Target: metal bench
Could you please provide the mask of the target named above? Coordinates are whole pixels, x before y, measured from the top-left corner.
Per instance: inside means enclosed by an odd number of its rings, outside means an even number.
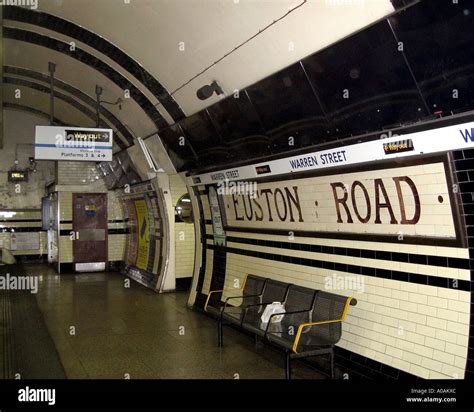
[[[328,354],[330,358],[330,377],[334,380],[334,346],[340,339],[342,331],[341,325],[347,314],[350,305],[356,305],[357,301],[353,298],[285,283],[248,274],[247,280],[258,280],[258,284],[262,286],[260,293],[247,294],[245,287],[243,295],[228,297],[219,309],[209,305],[210,294],[205,307],[206,312],[213,314],[218,319],[218,341],[220,348],[223,344],[223,326],[227,323],[240,328],[254,335],[256,339],[261,338],[273,346],[284,350],[286,355],[285,370],[286,379],[291,379],[291,360],[296,359]],[[268,323],[261,322],[261,316],[267,305],[275,301],[282,302],[286,308],[281,322],[272,322],[273,317],[282,314],[273,314]]]

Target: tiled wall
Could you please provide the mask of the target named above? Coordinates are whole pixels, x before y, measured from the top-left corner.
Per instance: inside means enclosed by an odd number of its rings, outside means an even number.
[[[56,185],[89,185],[96,182],[103,185],[102,179],[99,179],[99,175],[95,167],[95,162],[70,161],[61,161],[57,162],[56,177]]]
[[[14,166],[15,157],[17,156],[19,162],[17,166],[21,169],[26,169],[29,165],[28,158],[34,156],[34,150],[33,146],[35,129],[35,125],[48,124],[42,119],[25,113],[21,113],[13,110],[4,110],[4,117],[5,137],[4,146],[0,151],[0,209],[10,210],[29,209],[37,209],[41,207],[41,198],[46,195],[45,184],[54,180],[54,162],[50,161],[38,161],[36,167],[36,173],[30,172],[28,182],[21,182],[18,187],[13,183],[8,182],[8,176],[7,171]]]
[[[192,277],[194,265],[195,237],[194,225],[181,222],[175,222],[175,263],[176,278]],[[170,181],[170,187],[172,198],[172,202],[175,207],[181,196],[188,193],[185,183],[179,174],[169,175]]]
[[[336,276],[354,277],[363,284],[363,289],[337,289],[332,292],[357,298],[358,304],[350,309],[336,353],[338,367],[350,377],[397,378],[412,375],[424,378],[457,378],[472,377],[472,330],[471,273],[473,250],[460,246],[444,246],[374,241],[367,239],[352,240],[300,235],[290,239],[288,235],[228,230],[227,237],[224,287],[231,287],[235,279],[242,279],[248,272],[317,289],[325,289],[327,279]],[[199,187],[202,206],[202,218],[205,222],[206,233],[203,240],[206,244],[205,258],[198,292],[206,296],[218,276],[222,276],[222,266],[216,258],[216,248],[213,244],[211,219],[205,187]],[[455,153],[460,160],[456,162],[460,184],[462,201],[467,225],[473,224],[474,201],[472,197],[474,170],[473,166],[474,152]],[[472,240],[473,232],[468,225],[468,240]],[[202,304],[203,298],[198,294],[196,305]],[[430,181],[436,186],[437,179]],[[466,155],[472,160],[463,160]],[[216,270],[216,261],[221,268]]]
[[[41,219],[41,210],[26,210],[22,209],[18,210],[12,209],[7,210],[0,210],[0,247],[11,250],[11,233],[39,233],[40,237],[40,248],[32,250],[16,250],[12,251],[12,255],[43,255],[47,254],[47,245],[46,232],[41,231],[42,222]]]
[[[474,278],[472,274],[472,269],[474,269],[474,199],[473,195],[474,189],[474,150],[469,150],[457,151],[453,153],[454,159],[454,166],[460,191],[462,198],[463,208],[462,213],[466,226],[470,261],[471,275],[470,318],[470,329],[468,347],[468,353],[466,367],[466,378],[474,379]]]

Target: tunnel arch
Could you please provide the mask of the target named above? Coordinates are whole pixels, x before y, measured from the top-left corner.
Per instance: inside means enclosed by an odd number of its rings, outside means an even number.
[[[26,87],[45,94],[50,94],[51,92],[50,88],[40,83],[29,80],[19,78],[4,76],[3,81],[4,83],[12,85]],[[93,121],[95,121],[96,117],[95,113],[85,105],[77,101],[71,97],[60,92],[55,89],[54,94],[55,98],[57,98],[67,103],[88,117]],[[102,119],[99,127],[110,128],[110,124]],[[124,146],[120,140],[114,139],[118,147]]]
[[[184,113],[174,99],[155,77],[152,76],[146,69],[116,46],[102,37],[72,22],[54,15],[41,11],[35,11],[15,6],[5,7],[4,15],[4,19],[22,22],[53,30],[76,39],[84,43],[113,60],[130,73],[146,87],[152,92],[175,121],[179,120],[185,116]]]
[[[125,141],[119,141],[119,145],[123,150],[126,146],[126,143],[132,146],[134,137],[118,118],[105,107],[101,106],[101,113],[117,131],[119,131]],[[81,100],[90,107],[95,107],[97,103],[92,97],[73,86],[59,79],[55,78],[54,81],[54,86],[74,96]],[[50,80],[49,77],[42,73],[36,72],[36,71],[20,67],[15,67],[6,65],[4,68],[4,73],[24,77],[42,82],[48,85]]]
[[[50,114],[43,111],[37,109],[33,107],[22,104],[18,104],[7,102],[3,102],[3,106],[5,109],[14,110],[25,112],[34,115],[36,115],[43,118],[48,119],[50,118]],[[75,125],[71,125],[63,121],[56,117],[54,117],[54,123],[63,126],[77,126]]]
[[[83,50],[77,47],[75,48],[74,52],[70,52],[70,45],[59,40],[40,34],[31,31],[10,27],[4,27],[3,32],[4,38],[30,43],[39,46],[45,47],[68,56],[81,62],[94,69],[109,79],[123,90],[130,89],[130,95],[148,116],[158,130],[165,128],[169,125],[156,108],[143,93],[143,92],[134,85],[122,75],[98,58]]]

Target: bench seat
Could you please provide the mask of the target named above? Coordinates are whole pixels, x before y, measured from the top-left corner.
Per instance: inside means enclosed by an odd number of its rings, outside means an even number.
[[[272,345],[285,351],[286,357],[286,379],[291,377],[291,359],[328,354],[330,358],[331,378],[334,378],[334,346],[339,342],[342,332],[342,324],[347,314],[350,305],[354,305],[358,302],[353,298],[291,284],[248,274],[246,282],[250,281],[254,286],[249,289],[244,286],[242,295],[229,297],[223,302],[214,302],[218,307],[209,305],[211,291],[206,302],[205,311],[218,320],[218,346],[223,347],[223,324],[231,324],[262,339]],[[266,307],[273,302],[281,302],[284,306],[285,312],[273,314],[267,323],[262,323],[262,315]],[[273,317],[283,315],[281,321],[273,323]],[[259,290],[261,293],[244,293]]]

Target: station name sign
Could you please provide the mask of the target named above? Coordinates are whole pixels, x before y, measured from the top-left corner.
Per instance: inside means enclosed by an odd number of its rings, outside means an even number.
[[[35,139],[35,158],[39,160],[58,160],[81,161],[112,161],[113,133],[111,129],[78,128],[74,127],[36,126]]]
[[[402,167],[383,168],[349,173],[319,176],[279,181],[260,182],[247,193],[237,191],[222,194],[227,230],[250,229],[266,229],[288,233],[296,231],[307,232],[346,233],[372,235],[440,238],[456,240],[455,211],[451,203],[448,180],[444,161],[432,161],[431,163]]]
[[[269,176],[285,175],[302,172],[331,168],[383,160],[390,158],[404,157],[438,153],[474,147],[474,122],[460,124],[401,135],[394,135],[386,138],[330,149],[269,161],[265,165],[257,164],[242,166],[237,168],[218,171],[188,177],[188,185],[193,186],[200,184],[216,184],[225,181],[255,179],[262,175]]]

